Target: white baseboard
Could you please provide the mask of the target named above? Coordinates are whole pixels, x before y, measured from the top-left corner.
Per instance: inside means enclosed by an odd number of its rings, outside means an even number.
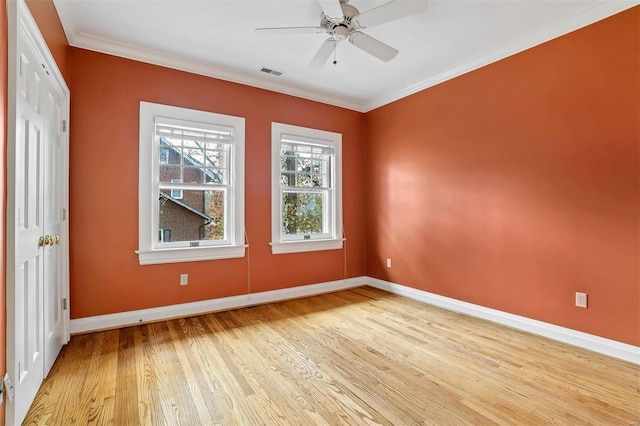
[[[176,318],[203,314],[212,312],[239,308],[291,299],[306,297],[366,285],[366,277],[357,277],[344,280],[301,286],[277,290],[228,297],[188,303],[103,315],[74,319],[70,321],[70,334],[75,334],[110,329]]]
[[[401,285],[370,277],[366,277],[366,284],[402,296],[434,306],[484,319],[510,327],[546,337],[579,347],[634,363],[640,365],[640,347],[627,344],[563,327],[485,307]]]
[[[201,314],[305,297],[367,285],[434,306],[484,319],[510,327],[533,333],[640,365],[640,347],[623,343],[563,327],[454,299],[401,285],[370,277],[358,277],[349,279],[262,292],[181,304],[75,319],[70,320],[70,334],[84,333]]]

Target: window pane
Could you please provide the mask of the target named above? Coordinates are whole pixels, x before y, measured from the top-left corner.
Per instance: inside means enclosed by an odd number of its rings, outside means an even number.
[[[160,175],[160,182],[167,183],[177,181],[181,181],[181,169],[179,166],[167,165],[160,165],[159,171]]]
[[[227,175],[225,169],[205,169],[205,183],[218,184],[225,184],[229,183],[224,179]]]
[[[177,165],[181,164],[181,158],[182,154],[181,141],[177,140],[170,139],[162,137],[160,140],[160,156],[162,164],[173,164]],[[162,161],[163,158],[166,154],[166,163]],[[163,151],[167,153],[163,155]]]
[[[312,161],[310,157],[300,156],[297,160],[297,171],[300,172],[307,172],[307,173],[311,171],[311,163]]]
[[[286,186],[295,187],[295,173],[282,173],[281,176],[281,184],[282,186]]]
[[[291,151],[283,151],[281,157],[281,170],[284,171],[291,171],[295,170],[295,156],[293,152]]]
[[[207,147],[209,148],[206,151],[206,158],[205,165],[208,167],[215,167],[222,168],[226,167],[228,155],[224,145],[218,144]]]
[[[202,166],[206,158],[205,153],[205,149],[197,147],[188,147],[185,140],[185,147],[183,151],[183,154],[185,158],[185,165]]]
[[[295,185],[298,187],[312,187],[313,185],[311,177],[311,175],[306,173],[301,173],[296,175],[296,180]]]
[[[162,164],[168,164],[169,160],[170,148],[166,147],[161,147],[159,151],[159,163]]]
[[[209,191],[187,190],[182,190],[182,199],[178,200],[167,197],[167,190],[161,190],[159,198],[159,242],[168,242],[162,240],[163,235],[170,235],[171,242],[182,241],[217,240],[225,240],[224,225],[224,215],[226,191],[222,190]]]
[[[183,182],[189,184],[200,184],[204,183],[204,177],[205,173],[203,168],[193,167],[183,167]]]
[[[326,232],[323,228],[324,218],[325,193],[303,193],[285,192],[283,195],[283,216],[282,231],[284,235],[311,234],[322,234]]]

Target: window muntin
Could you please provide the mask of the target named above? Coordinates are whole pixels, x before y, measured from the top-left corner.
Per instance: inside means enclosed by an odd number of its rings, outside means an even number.
[[[138,252],[141,264],[237,257],[244,256],[244,119],[235,117],[156,104],[141,102],[140,116],[141,120],[140,161],[140,248]]]
[[[341,218],[341,134],[276,123],[272,123],[272,248],[273,254],[342,248]]]

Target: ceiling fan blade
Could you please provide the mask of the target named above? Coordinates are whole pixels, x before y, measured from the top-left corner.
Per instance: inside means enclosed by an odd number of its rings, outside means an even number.
[[[340,0],[318,0],[319,3],[325,15],[332,20],[339,22],[343,20],[343,13],[341,5]]]
[[[313,69],[318,69],[322,68],[334,50],[336,42],[333,38],[329,38],[323,43],[307,67]]]
[[[422,12],[426,9],[427,4],[427,0],[395,0],[359,14],[357,20],[361,27],[366,28],[385,23]]]
[[[276,35],[297,34],[318,33],[322,33],[323,31],[322,27],[276,27],[274,28],[256,28],[255,31],[256,34],[265,35]]]
[[[379,59],[385,62],[392,60],[398,54],[398,50],[397,50],[374,38],[366,34],[359,31],[355,31],[349,36],[349,40],[352,44]]]

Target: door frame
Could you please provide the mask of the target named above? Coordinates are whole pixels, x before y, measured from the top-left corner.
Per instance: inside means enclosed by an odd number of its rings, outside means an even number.
[[[62,283],[62,297],[67,299],[67,309],[63,311],[64,342],[68,342],[70,337],[69,330],[69,203],[69,109],[70,91],[47,45],[24,0],[7,0],[8,36],[8,74],[7,97],[7,146],[6,169],[7,173],[6,226],[6,370],[12,383],[16,383],[17,365],[15,347],[15,325],[18,320],[14,304],[15,298],[16,247],[18,242],[16,238],[16,173],[21,172],[16,163],[17,114],[16,103],[18,92],[18,34],[21,29],[31,40],[36,47],[46,69],[64,96],[64,114],[66,118],[66,128],[61,137],[61,175],[60,207],[64,210],[60,233],[60,247],[61,261],[60,268]],[[7,399],[5,415],[6,425],[21,423],[23,419],[15,419],[15,404]],[[6,394],[12,391],[8,388]]]

